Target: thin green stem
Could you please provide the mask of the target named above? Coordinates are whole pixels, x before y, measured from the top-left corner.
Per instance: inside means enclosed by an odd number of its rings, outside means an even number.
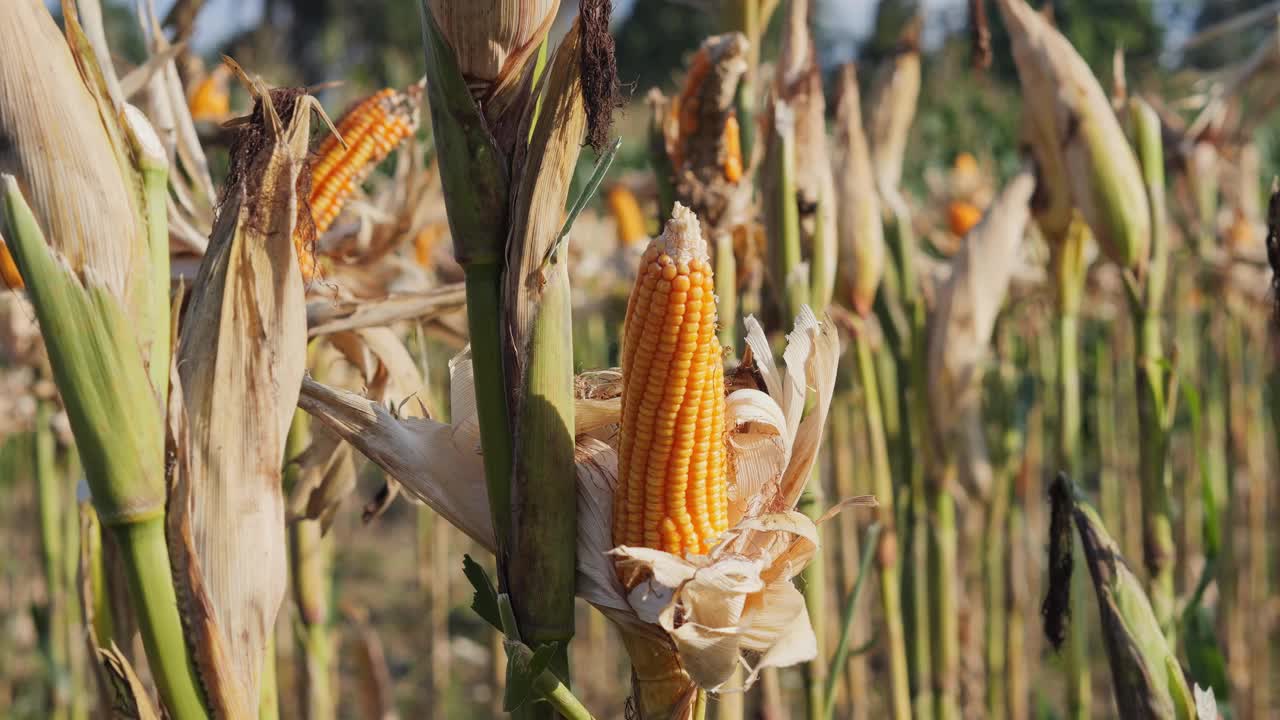
[[[873,489],[879,503],[877,512],[881,529],[875,555],[879,573],[881,601],[889,672],[891,717],[895,720],[907,720],[910,715],[910,689],[902,615],[897,533],[893,484],[883,417],[876,364],[870,342],[865,332],[856,332],[854,338],[858,375],[862,389],[870,451]]]
[[[166,544],[163,515],[111,527],[124,558],[131,600],[154,679],[170,716],[176,720],[201,720],[208,717],[196,679],[195,669],[189,658],[179,615]]]
[[[823,717],[828,720],[834,716],[836,692],[841,671],[848,659],[850,640],[858,601],[876,549],[881,528],[880,524],[873,524],[868,528],[859,567],[859,572],[852,591],[846,601],[842,616],[841,633],[831,663],[824,694]]]

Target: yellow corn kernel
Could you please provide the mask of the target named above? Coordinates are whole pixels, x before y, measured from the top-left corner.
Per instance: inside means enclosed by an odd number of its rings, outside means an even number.
[[[17,290],[21,290],[25,288],[25,284],[22,277],[19,273],[14,260],[8,250],[4,240],[0,237],[0,280],[8,289]]]
[[[722,143],[724,152],[723,171],[725,179],[731,183],[736,183],[741,179],[743,170],[739,123],[735,114],[730,114],[726,119],[722,137]]]
[[[694,213],[677,203],[665,230],[646,250],[628,305],[624,329],[622,368],[623,379],[619,474],[613,517],[614,545],[645,546],[677,554],[706,553],[727,527],[727,463],[724,439],[725,407],[722,355],[716,332],[717,318],[712,265]]]
[[[434,266],[433,253],[439,241],[444,235],[446,226],[442,223],[434,223],[423,228],[414,238],[414,245],[415,259],[418,265],[426,270],[431,270]]]
[[[344,114],[336,126],[347,147],[343,147],[334,134],[327,136],[316,153],[311,166],[312,180],[309,202],[317,233],[322,234],[330,228],[349,199],[378,164],[416,131],[421,92],[416,85],[408,91],[384,89],[358,102]],[[305,268],[315,266],[312,249],[304,247],[300,237],[295,237],[304,278],[312,279]]]
[[[620,245],[624,246],[630,246],[639,241],[648,238],[644,216],[634,195],[630,190],[621,184],[611,186],[605,199],[617,226],[617,232]]]

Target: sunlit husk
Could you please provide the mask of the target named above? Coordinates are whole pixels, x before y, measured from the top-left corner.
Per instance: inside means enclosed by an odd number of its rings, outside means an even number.
[[[1150,220],[1147,196],[1137,158],[1103,89],[1083,59],[1065,37],[1022,0],[999,0],[999,7],[1009,30],[1025,101],[1023,106],[1032,129],[1031,138],[1038,159],[1051,169],[1057,154],[1069,187],[1072,204],[1084,215],[1101,247],[1111,259],[1127,269],[1139,270],[1145,265],[1150,243]],[[1059,212],[1054,218],[1059,222],[1067,221]]]
[[[841,68],[835,134],[835,192],[834,201],[837,211],[839,258],[838,299],[843,303],[849,303],[859,315],[866,316],[870,311],[884,271],[886,248],[874,173],[862,121],[860,100],[855,67],[851,63]]]
[[[545,37],[557,14],[561,0],[469,0],[465,2],[454,0],[423,0],[455,54],[460,70],[477,98],[503,92],[517,80]]]
[[[903,47],[879,73],[870,96],[870,128],[868,134],[876,180],[882,196],[887,200],[896,196],[902,178],[903,162],[911,126],[914,120],[921,83],[921,63],[919,51],[910,40],[910,27]]]
[[[177,354],[190,431],[188,441],[181,446],[195,504],[191,518],[194,546],[226,651],[236,664],[234,672],[247,698],[258,697],[258,674],[285,588],[286,567],[281,459],[306,361],[305,303],[292,237],[298,213],[297,179],[307,158],[312,100],[303,94],[281,108],[287,123],[259,85],[263,144],[244,159],[247,171],[228,189],[201,269],[194,284]]]
[[[0,133],[7,141],[0,145],[0,171],[14,175],[50,245],[78,272],[92,266],[103,288],[127,303],[137,284],[146,285],[145,242],[133,192],[118,161],[96,99],[87,88],[71,52],[44,4],[35,0],[15,0],[5,9],[5,21],[0,24],[0,43],[8,57],[24,60],[0,64]],[[94,191],[69,191],[69,184]]]

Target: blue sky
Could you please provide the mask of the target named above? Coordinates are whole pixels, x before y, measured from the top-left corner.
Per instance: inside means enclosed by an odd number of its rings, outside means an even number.
[[[222,39],[241,29],[257,22],[263,10],[263,0],[208,0],[198,19],[195,45],[198,50],[206,50],[214,46]],[[834,32],[854,38],[860,38],[866,33],[874,16],[875,0],[815,0],[825,22]],[[964,0],[925,0],[925,7],[930,10],[954,7],[963,8]],[[628,15],[641,0],[614,0],[615,16],[620,17]],[[162,16],[174,4],[175,0],[156,0],[157,10]]]

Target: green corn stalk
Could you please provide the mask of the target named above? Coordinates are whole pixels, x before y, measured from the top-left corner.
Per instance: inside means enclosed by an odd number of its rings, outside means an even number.
[[[488,130],[447,41],[443,37],[431,10],[425,6],[422,13],[427,57],[427,95],[450,228],[455,245],[455,257],[465,273],[468,326],[472,353],[477,409],[487,488],[497,545],[498,586],[505,589],[507,552],[510,545],[511,506],[512,434],[503,364],[501,325],[503,285],[502,276],[506,247],[509,174],[505,159]]]
[[[259,720],[280,720],[280,707],[277,678],[277,661],[275,639],[274,634],[268,638],[264,660],[259,679],[259,697],[258,716]]]
[[[28,293],[40,323],[56,381],[64,399],[100,519],[113,532],[126,561],[129,588],[153,675],[170,715],[181,720],[207,717],[201,693],[183,636],[164,533],[165,486],[163,425],[159,401],[138,353],[138,338],[119,300],[87,274],[79,279],[55,258],[12,176],[0,176],[0,226],[28,287]]]
[[[1164,160],[1159,117],[1151,107],[1140,100],[1134,100],[1130,105],[1137,149],[1150,206],[1151,250],[1146,276],[1141,283],[1130,275],[1127,287],[1131,314],[1137,340],[1136,371],[1140,436],[1140,473],[1142,490],[1144,558],[1148,574],[1148,591],[1154,611],[1171,644],[1175,642],[1174,571],[1176,552],[1173,541],[1172,510],[1165,465],[1176,390],[1175,379],[1164,364],[1160,324],[1168,261],[1168,242],[1165,219]]]
[[[892,261],[886,265],[882,289],[877,295],[875,308],[893,352],[892,374],[896,380],[896,407],[886,403],[886,429],[896,425],[897,474],[909,480],[904,492],[907,500],[902,516],[904,555],[908,559],[903,581],[904,632],[912,697],[911,705],[915,718],[934,718],[933,662],[928,561],[929,528],[925,520],[927,516],[924,468],[926,464],[919,459],[916,440],[925,437],[923,429],[928,420],[927,394],[926,310],[919,297],[914,258],[916,243],[906,208],[900,202],[891,206],[884,230]]]
[[[292,593],[297,613],[295,631],[298,672],[298,705],[305,717],[320,720],[330,720],[336,717],[337,695],[333,687],[335,642],[332,633],[331,587],[333,544],[332,538],[324,534],[321,520],[300,518],[289,524],[287,533]],[[290,427],[285,450],[284,487],[289,494],[298,481],[301,470],[295,460],[306,448],[309,440],[309,416],[299,409],[295,414]]]
[[[1058,312],[1056,318],[1058,366],[1055,373],[1058,397],[1057,469],[1073,477],[1080,472],[1082,463],[1080,440],[1082,422],[1079,356],[1080,352],[1079,313],[1085,278],[1085,250],[1091,239],[1088,227],[1078,215],[1071,223],[1064,237],[1053,244],[1053,262],[1056,284]],[[1090,715],[1091,695],[1087,641],[1084,623],[1074,623],[1064,651],[1064,662],[1067,679],[1067,697],[1068,715],[1075,720],[1083,720]],[[1076,576],[1071,589],[1073,598],[1083,598],[1083,577]]]
[[[32,465],[36,487],[41,551],[47,602],[43,609],[44,621],[41,643],[46,662],[50,688],[49,709],[51,719],[66,720],[70,717],[71,697],[77,690],[70,686],[71,660],[69,656],[71,632],[69,621],[70,600],[64,574],[63,484],[56,460],[56,443],[51,425],[52,411],[48,401],[42,401],[37,410],[36,423],[31,444],[33,450]]]
[[[911,707],[910,689],[902,612],[898,541],[896,528],[895,497],[882,409],[878,375],[871,343],[865,332],[857,332],[854,337],[857,371],[862,390],[871,466],[872,488],[878,500],[877,521],[881,528],[875,555],[883,617],[882,621],[886,640],[885,651],[888,661],[890,687],[888,693],[891,716],[896,720],[905,720],[910,717]]]

